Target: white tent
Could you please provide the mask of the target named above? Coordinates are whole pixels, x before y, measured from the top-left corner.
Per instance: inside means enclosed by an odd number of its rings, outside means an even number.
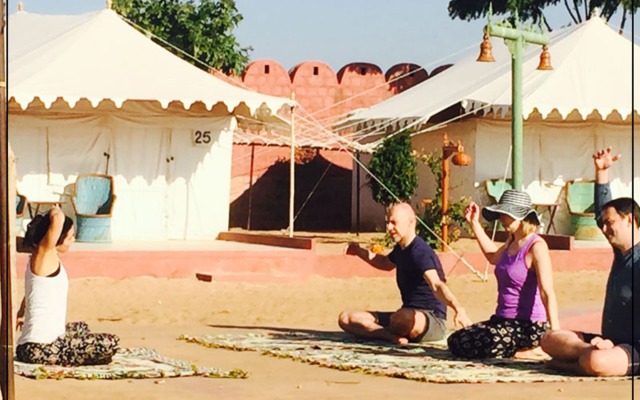
[[[609,146],[623,154],[623,159],[612,173],[612,189],[615,196],[632,194],[632,183],[640,184],[640,165],[632,165],[633,156],[631,112],[635,115],[636,128],[640,128],[637,107],[640,102],[640,48],[610,28],[599,18],[593,18],[581,24],[551,34],[549,46],[553,71],[537,71],[541,46],[530,45],[526,48],[523,66],[524,164],[524,184],[536,203],[561,203],[557,224],[560,231],[568,232],[568,218],[561,191],[566,180],[593,179],[593,168],[590,156],[596,149]],[[397,130],[408,124],[415,124],[422,133],[412,138],[414,148],[441,152],[442,136],[446,132],[451,140],[461,140],[473,159],[473,165],[463,168],[453,167],[451,174],[452,200],[464,195],[483,201],[483,180],[503,177],[508,168],[511,140],[510,112],[511,100],[511,57],[505,44],[496,38],[492,38],[495,63],[476,62],[477,50],[457,64],[432,78],[386,101],[356,113],[349,119],[378,132],[378,136]],[[435,183],[426,167],[421,166],[417,200],[433,196]],[[640,143],[634,142],[636,154],[640,151]]]
[[[527,118],[534,113],[541,113],[544,118],[556,110],[564,119],[576,109],[584,119],[595,110],[603,117],[607,117],[614,109],[625,119],[631,112],[631,103],[633,65],[640,65],[640,46],[635,45],[635,53],[632,61],[632,43],[607,26],[601,18],[595,17],[579,25],[568,27],[553,33],[550,38],[549,49],[554,70],[548,71],[537,70],[541,46],[530,45],[525,49],[523,64],[523,116]],[[348,120],[381,120],[420,119],[425,120],[448,107],[460,103],[468,110],[478,109],[506,111],[511,105],[511,57],[507,48],[498,38],[492,38],[493,52],[497,62],[477,62],[477,50],[453,66],[434,77],[390,99],[355,113]],[[632,86],[636,105],[640,100],[640,82],[636,79]]]
[[[116,198],[111,233],[114,240],[213,239],[218,232],[228,228],[229,191],[233,131],[236,125],[234,115],[268,114],[289,103],[288,99],[263,95],[231,85],[195,67],[152,42],[109,9],[96,13],[72,16],[35,15],[20,11],[9,18],[9,138],[17,159],[17,187],[31,202],[67,200],[75,177],[81,173],[107,173],[114,176]],[[62,209],[72,214],[66,202]]]

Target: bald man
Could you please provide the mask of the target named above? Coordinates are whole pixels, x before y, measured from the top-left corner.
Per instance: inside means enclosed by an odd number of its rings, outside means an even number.
[[[416,234],[416,214],[408,203],[398,203],[391,207],[387,215],[386,227],[388,232],[397,244],[388,256],[378,255],[362,248],[356,244],[349,244],[346,254],[358,256],[376,268],[389,271],[396,268],[396,280],[402,297],[402,307],[394,312],[368,311],[343,311],[339,316],[338,323],[343,330],[356,336],[384,340],[399,344],[406,344],[410,342],[437,341],[446,338],[446,305],[455,311],[454,323],[456,327],[465,327],[472,324],[466,313],[446,284],[443,269],[435,253],[425,241]]]

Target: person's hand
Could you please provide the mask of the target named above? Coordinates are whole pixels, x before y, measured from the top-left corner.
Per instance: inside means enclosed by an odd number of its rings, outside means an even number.
[[[480,214],[480,208],[475,202],[471,202],[465,209],[464,212],[464,216],[467,222],[471,225],[476,222],[479,222]]]
[[[597,336],[599,337],[594,337],[590,342],[590,344],[599,350],[609,350],[613,348],[614,346],[613,342],[611,340],[602,338],[602,337]]]
[[[470,319],[467,315],[465,309],[461,307],[459,307],[454,316],[454,327],[459,328],[464,328],[472,325],[472,321]]]
[[[617,154],[613,155],[611,152],[611,147],[607,147],[606,149],[599,150],[598,152],[594,153],[592,157],[593,157],[594,163],[596,170],[606,170],[614,164],[617,160],[621,158],[621,154]]]
[[[24,317],[17,317],[16,320],[16,331],[22,331],[22,330],[24,323]]]
[[[345,248],[344,253],[346,255],[358,255],[361,248],[359,244],[354,242],[350,242]]]
[[[50,213],[50,219],[52,220],[56,218],[64,218],[64,214],[62,210],[61,209],[59,204],[55,204],[51,206]]]

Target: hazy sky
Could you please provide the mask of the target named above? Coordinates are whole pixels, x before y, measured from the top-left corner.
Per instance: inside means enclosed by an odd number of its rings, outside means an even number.
[[[376,64],[384,71],[395,64],[403,62],[417,63],[429,70],[448,62],[454,62],[464,50],[478,47],[482,39],[482,28],[487,21],[481,20],[470,22],[451,19],[448,15],[447,0],[321,0],[236,0],[237,7],[244,19],[235,33],[241,45],[254,47],[251,53],[252,60],[267,58],[274,59],[288,69],[303,61],[318,60],[327,63],[336,71],[349,62],[368,62]],[[25,11],[35,13],[77,14],[100,10],[105,7],[105,0],[23,0]],[[547,10],[546,16],[553,29],[570,23],[570,17],[562,5]],[[17,9],[18,0],[8,0],[9,14],[14,13]],[[619,26],[619,17],[614,17],[611,22],[614,27]],[[502,45],[495,38],[494,45]],[[629,19],[626,30],[630,30]]]

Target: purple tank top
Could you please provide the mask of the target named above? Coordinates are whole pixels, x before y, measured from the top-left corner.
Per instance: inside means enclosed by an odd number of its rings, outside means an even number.
[[[519,250],[515,255],[510,255],[506,248],[495,268],[495,274],[498,286],[498,303],[495,315],[505,318],[528,320],[539,322],[547,321],[546,311],[540,297],[537,276],[534,268],[527,268],[526,257],[531,247],[539,236],[534,233]]]

